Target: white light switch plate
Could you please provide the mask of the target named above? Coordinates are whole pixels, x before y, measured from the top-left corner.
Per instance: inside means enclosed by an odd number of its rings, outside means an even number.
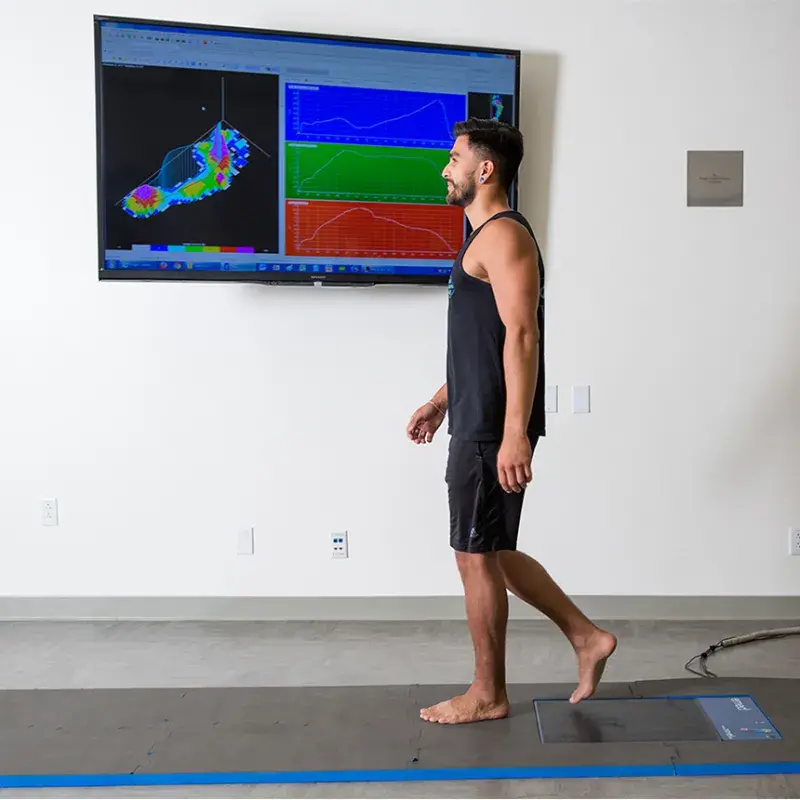
[[[575,386],[573,389],[573,414],[586,414],[590,413],[590,386]]]
[[[238,536],[238,545],[237,549],[238,555],[254,555],[254,528],[247,528],[239,531]]]
[[[558,413],[558,386],[556,385],[546,386],[545,393],[545,413]]]

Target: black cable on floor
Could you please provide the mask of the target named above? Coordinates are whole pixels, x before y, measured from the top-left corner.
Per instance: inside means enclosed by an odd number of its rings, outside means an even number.
[[[704,652],[693,657],[684,665],[686,670],[700,677],[716,678],[719,676],[708,669],[707,659],[719,650],[751,642],[783,638],[794,635],[800,635],[800,626],[778,629],[764,630],[749,634],[725,638],[707,648]],[[691,666],[696,660],[699,664],[699,671]]]

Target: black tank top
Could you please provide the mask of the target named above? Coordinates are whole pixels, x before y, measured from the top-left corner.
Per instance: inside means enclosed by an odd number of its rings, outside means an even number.
[[[522,214],[512,209],[496,214],[472,232],[463,245],[454,262],[449,283],[448,331],[447,336],[447,390],[449,421],[448,428],[452,437],[473,441],[500,441],[503,435],[506,407],[506,388],[503,358],[505,327],[499,315],[491,285],[464,272],[462,263],[465,252],[486,224],[498,218],[509,217],[519,221],[536,241],[532,228]],[[540,293],[537,314],[539,333],[538,374],[528,431],[529,436],[545,436],[544,380],[544,270],[542,258],[539,252]]]

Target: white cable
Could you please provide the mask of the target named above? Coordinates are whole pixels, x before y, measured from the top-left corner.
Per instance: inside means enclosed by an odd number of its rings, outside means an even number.
[[[701,677],[719,677],[708,669],[706,663],[709,656],[720,650],[755,641],[763,641],[795,635],[800,635],[800,626],[763,630],[744,635],[728,637],[711,646],[704,652],[691,658],[685,665],[686,670]],[[701,673],[690,666],[693,662],[699,660]]]

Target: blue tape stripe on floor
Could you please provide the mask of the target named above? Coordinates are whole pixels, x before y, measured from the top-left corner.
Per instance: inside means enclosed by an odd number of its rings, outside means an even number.
[[[766,762],[747,764],[695,764],[603,766],[565,766],[428,769],[280,772],[162,773],[150,773],[94,775],[50,775],[0,776],[0,788],[107,787],[122,786],[208,785],[340,783],[359,782],[389,782],[533,779],[619,778],[642,777],[687,777],[745,775],[800,774],[800,762]]]
[[[719,764],[676,764],[676,775],[684,777],[721,776],[746,775],[800,774],[800,762],[763,762],[761,763]]]
[[[671,777],[676,775],[671,765],[614,766],[566,766],[427,769],[283,772],[177,773],[145,773],[110,775],[52,775],[0,776],[0,788],[33,788],[123,786],[264,784],[330,783],[345,782],[393,782],[525,779],[654,777]]]

